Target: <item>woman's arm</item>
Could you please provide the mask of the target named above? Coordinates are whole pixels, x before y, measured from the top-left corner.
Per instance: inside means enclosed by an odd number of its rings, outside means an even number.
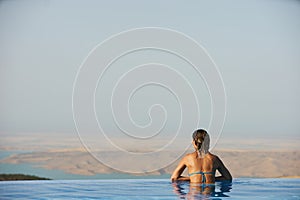
[[[179,181],[190,181],[190,177],[180,176],[176,179]]]
[[[174,171],[171,177],[171,180],[172,182],[180,180],[184,181],[188,181],[191,179],[188,177],[181,176],[181,175],[186,167],[186,157],[184,157],[180,162]]]
[[[217,170],[221,173],[221,176],[215,177],[216,182],[217,181],[220,181],[225,180],[232,181],[232,177],[229,171],[225,166],[221,160],[221,159],[217,157],[218,166]]]

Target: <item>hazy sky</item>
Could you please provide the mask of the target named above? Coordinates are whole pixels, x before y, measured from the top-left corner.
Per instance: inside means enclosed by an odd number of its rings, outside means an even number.
[[[52,132],[75,133],[75,127],[72,116],[72,90],[77,71],[88,53],[98,44],[112,35],[132,28],[149,27],[161,27],[179,31],[191,37],[204,46],[217,65],[223,79],[227,97],[227,114],[222,136],[251,137],[269,136],[274,137],[299,138],[300,100],[300,1],[259,1],[145,1],[75,1],[35,0],[22,1],[0,1],[0,92],[1,96],[0,111],[0,133],[28,133],[33,132],[48,133]],[[141,125],[148,123],[144,107],[152,103],[149,98],[165,95],[163,90],[149,87],[144,94],[136,93],[137,103],[132,105],[132,112],[136,114]],[[210,116],[210,100],[204,84],[200,82],[197,88],[198,95],[205,97],[199,102],[203,118],[203,127],[207,127]],[[163,102],[169,107],[170,117],[174,117],[174,121],[166,127],[170,132],[177,127],[176,121],[177,117],[176,104],[171,94],[170,100]],[[163,53],[157,54],[150,52],[151,58],[163,57]],[[195,76],[190,72],[190,81],[195,84]],[[149,54],[137,54],[130,59],[141,57]],[[116,63],[114,74],[120,72]]]

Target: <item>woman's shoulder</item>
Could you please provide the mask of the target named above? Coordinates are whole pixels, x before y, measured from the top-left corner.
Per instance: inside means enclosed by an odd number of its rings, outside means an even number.
[[[210,153],[209,154],[210,158],[215,160],[219,160],[219,157],[217,155]]]
[[[189,153],[184,156],[186,159],[194,158],[196,156],[195,152],[191,152],[193,153]]]
[[[186,157],[190,157],[194,155],[194,152],[190,153],[188,153],[184,156]]]
[[[209,151],[209,155],[212,157],[218,157],[218,156],[210,152]]]
[[[217,166],[221,165],[219,164],[222,163],[221,159],[216,155],[211,153],[210,154],[210,158]]]

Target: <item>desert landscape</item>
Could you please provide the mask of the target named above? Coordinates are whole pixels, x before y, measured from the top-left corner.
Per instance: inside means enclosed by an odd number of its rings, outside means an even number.
[[[55,136],[51,135],[52,140],[40,135],[36,135],[31,137],[25,137],[8,135],[4,135],[1,144],[1,152],[19,150],[1,159],[0,164],[6,163],[13,164],[30,164],[33,166],[51,170],[61,170],[67,173],[92,176],[98,174],[122,173],[122,171],[113,169],[103,163],[89,152],[87,151],[76,137],[62,138],[57,135]],[[296,148],[296,140],[294,146],[291,142],[290,148],[282,148],[278,149],[261,146],[261,148],[251,148],[251,143],[243,149],[233,145],[227,145],[228,149],[222,148],[215,148],[211,151],[221,158],[234,177],[300,177],[300,150]],[[146,157],[139,160],[139,162],[132,163],[129,157],[123,156],[118,152],[103,149],[97,153],[106,159],[110,159],[112,164],[117,164],[120,169],[130,169],[133,164],[135,165],[135,170],[139,173],[131,173],[135,175],[156,175],[171,174],[178,163],[182,154],[194,151],[191,147],[185,152],[173,150],[166,151],[162,151],[158,154],[152,157]],[[170,161],[162,168],[156,168],[159,162]],[[226,141],[220,141],[218,146],[225,147]],[[258,141],[255,145],[261,144]],[[140,151],[134,150],[138,153]],[[288,147],[287,143],[285,146]]]
[[[300,151],[294,151],[279,152],[273,151],[229,151],[215,151],[214,153],[220,157],[231,172],[234,177],[300,177],[300,170],[298,166],[300,166]],[[15,154],[1,160],[0,163],[21,164],[26,163],[47,169],[57,169],[62,170],[67,173],[85,175],[105,174],[116,173],[117,171],[106,166],[93,157],[91,154],[85,151],[70,149],[70,150],[39,152],[25,153]],[[165,168],[144,174],[160,175],[172,173],[178,162],[178,160]],[[155,168],[155,163],[151,160],[143,160],[140,165],[141,171],[143,166],[151,167]],[[133,163],[126,161],[126,158],[122,159],[118,159],[120,166],[127,167]],[[169,159],[169,157],[180,152],[172,152],[166,153],[165,151],[159,160],[163,159]],[[113,155],[113,152],[101,152],[105,154]]]

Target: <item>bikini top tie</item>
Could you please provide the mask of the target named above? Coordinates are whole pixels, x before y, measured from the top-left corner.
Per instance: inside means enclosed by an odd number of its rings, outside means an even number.
[[[202,183],[205,183],[206,181],[205,173],[206,174],[212,174],[212,175],[215,173],[211,172],[205,172],[200,171],[196,172],[193,172],[188,175],[190,176],[194,176],[192,175],[200,174],[202,177]]]

